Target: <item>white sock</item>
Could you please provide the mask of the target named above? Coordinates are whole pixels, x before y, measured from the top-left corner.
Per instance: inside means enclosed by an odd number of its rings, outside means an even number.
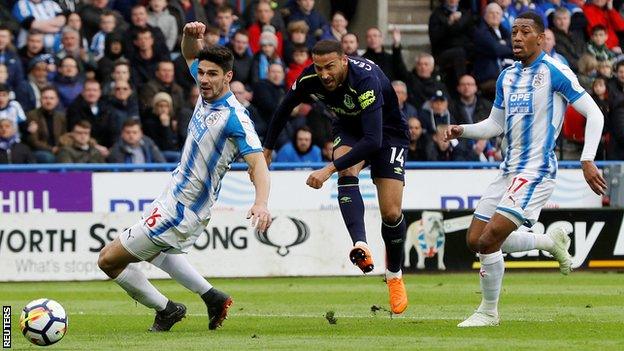
[[[148,281],[146,277],[136,266],[136,264],[130,264],[113,280],[122,288],[135,300],[147,307],[160,311],[164,310],[169,300],[161,293]]]
[[[212,288],[212,285],[205,279],[198,272],[188,261],[182,254],[167,254],[162,252],[150,262],[155,266],[161,269],[170,275],[176,281],[188,289],[200,295],[204,294]]]
[[[397,272],[392,272],[386,269],[385,274],[386,279],[388,280],[396,278],[402,278],[402,271],[400,270]]]
[[[498,251],[490,254],[480,254],[479,256],[481,267],[479,274],[480,276],[480,283],[482,294],[482,301],[477,311],[495,315],[498,315],[497,307],[504,273],[505,269],[502,251]]]
[[[507,238],[501,247],[502,251],[509,253],[527,251],[535,249],[550,251],[554,245],[550,237],[543,234],[537,234],[529,232],[519,231],[513,231]]]

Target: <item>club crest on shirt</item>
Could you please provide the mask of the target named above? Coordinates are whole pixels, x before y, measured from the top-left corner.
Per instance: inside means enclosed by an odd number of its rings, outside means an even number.
[[[352,98],[349,94],[345,94],[343,104],[344,102],[345,107],[347,107],[348,109],[352,109],[356,106],[355,105],[353,101]]]
[[[544,85],[545,83],[545,77],[543,73],[537,73],[533,78],[532,85],[534,88],[538,88]]]
[[[206,125],[210,126],[214,126],[220,119],[224,118],[226,114],[225,115],[224,111],[216,111],[211,113],[206,117],[205,121]]]

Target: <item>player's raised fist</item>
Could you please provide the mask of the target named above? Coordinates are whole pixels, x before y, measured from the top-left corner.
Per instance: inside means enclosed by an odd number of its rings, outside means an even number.
[[[457,139],[459,137],[463,134],[463,127],[456,125],[449,125],[445,131],[445,141],[449,141],[453,139]]]
[[[183,31],[184,34],[190,36],[201,38],[205,32],[206,26],[206,25],[200,22],[189,22],[184,26]]]

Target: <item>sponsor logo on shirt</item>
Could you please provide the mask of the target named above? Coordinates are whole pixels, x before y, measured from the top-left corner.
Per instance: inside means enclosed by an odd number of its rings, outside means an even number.
[[[533,92],[518,92],[516,93],[510,93],[508,101],[508,114],[533,114]]]

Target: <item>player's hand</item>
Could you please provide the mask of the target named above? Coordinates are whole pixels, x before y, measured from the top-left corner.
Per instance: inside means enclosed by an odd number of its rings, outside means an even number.
[[[256,228],[259,232],[265,232],[270,227],[272,220],[271,216],[266,206],[262,204],[254,204],[248,212],[247,215],[247,219],[252,219],[251,225]]]
[[[185,35],[199,39],[203,39],[204,33],[205,33],[206,25],[200,22],[189,22],[184,26],[183,31],[184,35]]]
[[[459,138],[463,133],[464,129],[462,126],[456,125],[449,125],[445,131],[445,136],[444,140],[446,141],[450,141],[450,140]]]
[[[582,168],[584,177],[586,181],[590,187],[596,194],[601,195],[606,195],[607,184],[604,178],[596,166],[593,161],[581,161]]]
[[[315,171],[311,173],[306,182],[307,185],[315,189],[320,189],[323,185],[324,182],[330,177],[333,172],[327,166],[323,168]],[[333,163],[329,164],[333,165]]]
[[[271,149],[264,148],[263,151],[263,155],[265,159],[268,168],[270,166],[272,160],[272,156],[273,150]]]

